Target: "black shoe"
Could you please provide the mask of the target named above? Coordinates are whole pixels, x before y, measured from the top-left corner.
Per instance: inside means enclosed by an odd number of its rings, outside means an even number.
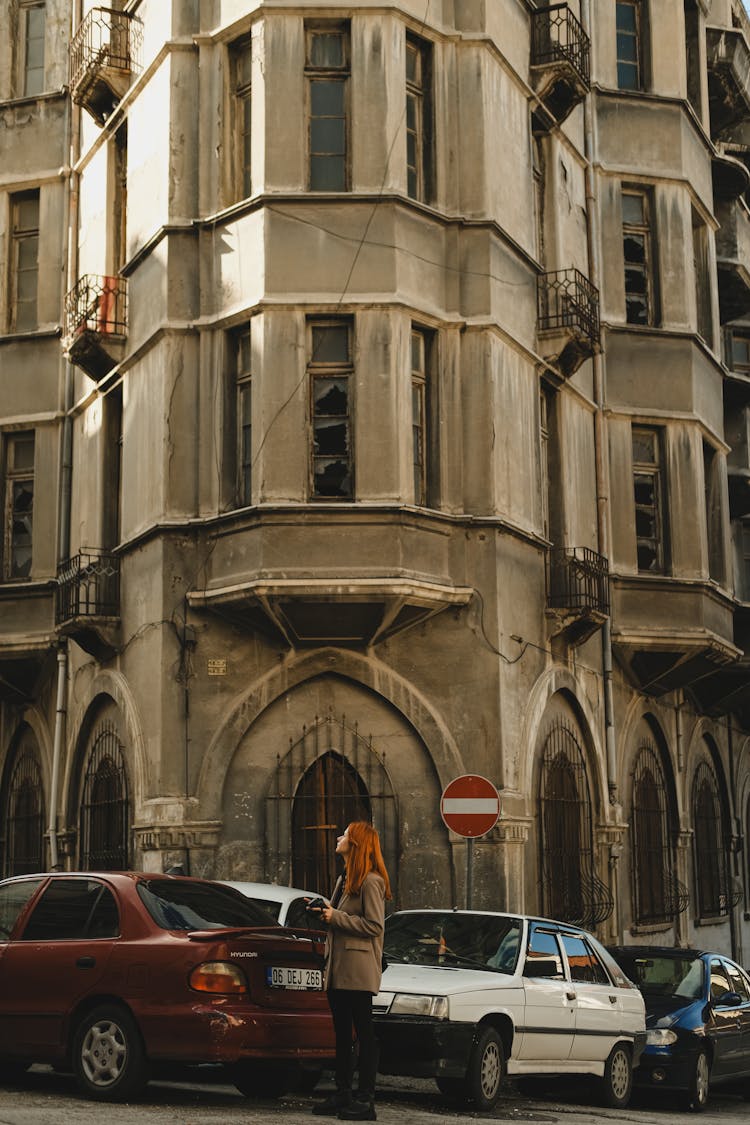
[[[312,1107],[312,1114],[316,1115],[336,1117],[342,1109],[348,1107],[351,1103],[351,1095],[349,1091],[339,1091],[330,1095],[322,1102]]]
[[[373,1121],[377,1120],[377,1116],[373,1102],[368,1100],[368,1101],[355,1100],[340,1110],[338,1114],[339,1119],[355,1121]]]

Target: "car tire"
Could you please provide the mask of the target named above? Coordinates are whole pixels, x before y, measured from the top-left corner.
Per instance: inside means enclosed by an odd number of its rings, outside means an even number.
[[[107,1004],[94,1009],[87,1014],[77,1027],[74,1038],[72,1059],[74,1072],[79,1088],[89,1098],[101,1101],[121,1101],[133,1099],[144,1089],[149,1077],[147,1059],[139,1030],[133,1018],[127,1010],[115,1004]]]
[[[605,1106],[612,1108],[625,1108],[629,1103],[632,1091],[633,1079],[632,1057],[629,1049],[624,1043],[618,1043],[613,1048],[606,1061],[604,1075],[602,1079],[602,1100]]]
[[[687,1091],[684,1101],[686,1108],[695,1112],[702,1112],[708,1104],[710,1088],[710,1061],[706,1050],[700,1050],[694,1059],[690,1074]]]
[[[312,1093],[318,1085],[323,1073],[323,1068],[310,1068],[302,1067],[298,1082],[296,1086],[296,1091],[302,1093]]]
[[[497,1031],[491,1027],[479,1028],[479,1033],[471,1053],[464,1083],[464,1097],[480,1111],[492,1110],[497,1103],[505,1074],[505,1053],[502,1041]]]
[[[232,1083],[246,1098],[276,1099],[297,1088],[301,1078],[301,1069],[298,1064],[271,1060],[242,1060],[228,1067]]]

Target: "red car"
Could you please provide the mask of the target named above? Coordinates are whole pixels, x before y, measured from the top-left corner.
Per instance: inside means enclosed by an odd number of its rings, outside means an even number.
[[[82,1091],[91,1098],[114,1101],[132,1098],[147,1083],[153,1063],[221,1063],[227,1065],[232,1081],[245,1096],[277,1096],[295,1085],[304,1064],[321,1069],[334,1055],[333,1027],[322,983],[323,935],[278,926],[265,911],[234,890],[210,881],[148,873],[29,874],[0,882],[0,1073],[13,1073],[35,1062],[72,1067]]]

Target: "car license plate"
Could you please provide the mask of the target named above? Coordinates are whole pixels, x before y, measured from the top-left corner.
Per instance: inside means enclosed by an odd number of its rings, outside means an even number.
[[[302,990],[322,990],[322,971],[318,969],[282,967],[267,966],[266,971],[266,982],[269,987]]]

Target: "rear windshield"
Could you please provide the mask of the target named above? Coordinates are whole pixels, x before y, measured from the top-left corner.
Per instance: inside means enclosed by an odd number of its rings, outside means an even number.
[[[138,893],[156,924],[164,929],[190,931],[241,927],[276,926],[276,922],[265,909],[230,888],[182,880],[155,880],[138,882]]]
[[[520,918],[466,913],[430,911],[397,913],[387,920],[385,935],[385,953],[389,962],[464,968],[513,973],[517,961],[522,924]]]
[[[678,997],[688,1000],[700,999],[704,991],[704,966],[702,960],[689,953],[684,956],[676,955],[664,955],[634,952],[618,953],[617,958],[622,967],[646,997]]]

